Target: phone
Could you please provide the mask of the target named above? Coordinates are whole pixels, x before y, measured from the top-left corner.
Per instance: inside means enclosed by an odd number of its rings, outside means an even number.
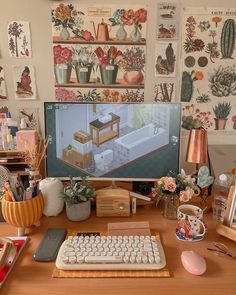
[[[16,247],[13,242],[13,241],[7,238],[0,237],[0,268],[3,268],[8,264],[12,262],[11,259],[13,260],[13,252],[15,252],[16,248]]]

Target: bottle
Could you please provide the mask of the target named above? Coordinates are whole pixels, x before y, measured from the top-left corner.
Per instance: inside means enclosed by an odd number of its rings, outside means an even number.
[[[213,201],[212,205],[213,211],[213,218],[215,222],[219,223],[223,223],[225,213],[226,209],[227,199],[231,185],[233,185],[235,181],[235,176],[231,173],[225,173],[220,175],[219,176],[219,177],[215,179],[215,181],[213,185]]]

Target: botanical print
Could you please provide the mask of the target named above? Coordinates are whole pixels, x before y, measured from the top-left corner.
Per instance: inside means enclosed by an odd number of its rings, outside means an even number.
[[[163,82],[161,83],[155,83],[154,90],[154,101],[157,102],[174,102],[175,100],[175,83],[173,82]]]
[[[7,99],[6,86],[5,82],[4,71],[2,66],[0,66],[0,100],[5,100]]]
[[[35,82],[34,67],[32,66],[14,66],[13,69],[13,74],[15,86],[15,98],[18,99],[27,99],[25,100],[32,99],[36,99],[36,89]]]
[[[21,120],[21,118],[24,118],[27,126],[27,128],[39,131],[39,109],[37,108],[19,108],[18,111],[19,123]]]
[[[165,2],[163,3],[158,3],[157,6],[157,39],[177,39],[178,34],[177,29],[178,31],[178,26],[179,16],[178,7],[175,3],[171,3]]]
[[[30,29],[29,22],[21,21],[13,21],[9,23],[8,24],[8,44],[9,52],[10,56],[20,58],[30,58],[32,54],[31,50],[31,46]]]
[[[156,50],[155,54],[156,58],[155,67],[155,76],[158,77],[167,77],[165,76],[171,77],[175,77],[176,73],[176,55],[177,43],[175,42],[164,42],[162,43],[157,43],[156,46]]]
[[[78,5],[61,3],[53,6],[52,13],[52,20],[54,63],[55,82],[56,92],[56,99],[61,100],[62,92],[58,87],[63,87],[63,93],[68,92],[69,96],[64,99],[73,101],[80,100],[95,100],[103,98],[122,101],[122,97],[126,91],[130,92],[135,97],[135,92],[143,93],[144,91],[146,52],[146,33],[147,9],[136,5],[129,6],[125,5],[121,7],[115,5],[101,6],[84,5],[79,3]],[[104,96],[103,90],[108,89],[110,93],[117,94]],[[71,87],[79,89],[74,97],[75,94]],[[80,90],[82,94],[78,94]],[[87,99],[84,95],[88,95]]]

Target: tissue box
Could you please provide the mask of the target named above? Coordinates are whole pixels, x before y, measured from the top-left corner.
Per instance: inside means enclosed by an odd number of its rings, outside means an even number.
[[[38,134],[36,130],[21,130],[17,132],[16,133],[16,144],[17,150],[21,151],[25,151],[27,148],[27,150],[31,149],[36,145],[37,145]]]

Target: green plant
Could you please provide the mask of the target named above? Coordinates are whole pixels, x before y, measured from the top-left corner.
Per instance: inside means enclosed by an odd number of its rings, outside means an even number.
[[[87,93],[83,93],[80,91],[78,91],[78,95],[76,96],[78,97],[80,101],[96,101],[101,98],[100,92],[99,94],[97,91],[97,89],[93,89],[89,90]]]
[[[73,180],[73,177],[70,177],[70,185],[65,188],[64,190],[64,194],[63,198],[66,203],[66,204],[70,205],[77,204],[83,202],[85,202],[89,200],[95,196],[95,191],[92,187],[90,183],[87,179],[86,177],[82,177],[80,181],[77,181],[77,182]]]
[[[211,113],[209,112],[203,112],[199,110],[201,109],[196,108],[194,104],[190,104],[192,105],[187,105],[181,110],[183,110],[182,115],[182,128],[189,130],[196,129],[202,129],[202,128],[206,130],[211,126],[212,126],[212,122],[210,121],[210,117]]]
[[[232,58],[233,53],[235,48],[235,42],[236,34],[235,21],[232,19],[227,19],[224,24],[221,34],[221,48],[222,58]]]
[[[231,104],[229,101],[228,103],[224,102],[223,103],[219,102],[214,108],[213,106],[213,109],[215,116],[216,119],[227,119],[227,118],[230,113],[232,106],[231,108]]]

